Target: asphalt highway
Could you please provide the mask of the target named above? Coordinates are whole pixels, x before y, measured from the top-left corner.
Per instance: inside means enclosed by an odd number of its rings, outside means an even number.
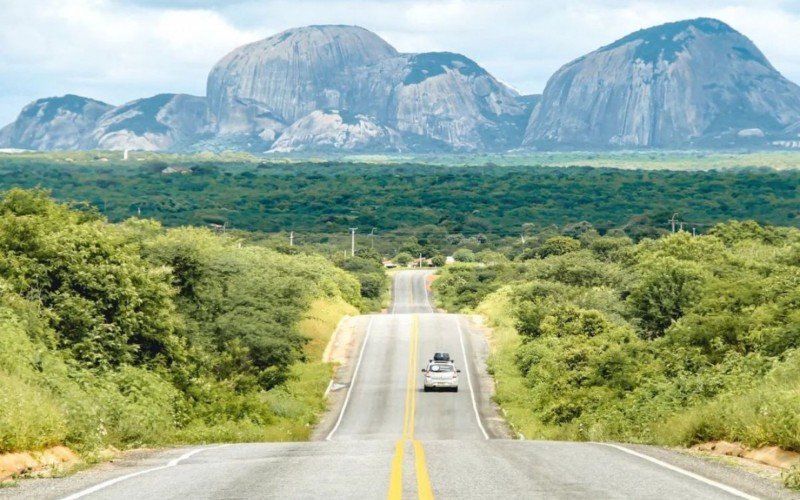
[[[34,492],[36,497],[112,499],[297,498],[337,499],[342,498],[588,498],[709,499],[769,497],[773,494],[720,465],[706,466],[664,452],[661,457],[641,448],[594,443],[543,442],[510,439],[491,403],[483,359],[487,350],[483,333],[464,316],[437,313],[432,306],[426,285],[427,271],[402,271],[395,276],[392,302],[388,313],[359,317],[361,336],[346,380],[340,380],[339,398],[318,433],[318,442],[211,445],[174,450],[123,470],[100,472],[57,483],[52,488],[20,489],[17,493]],[[458,392],[423,393],[421,370],[433,352],[448,351],[461,371]],[[0,491],[0,496],[16,496],[12,489]]]

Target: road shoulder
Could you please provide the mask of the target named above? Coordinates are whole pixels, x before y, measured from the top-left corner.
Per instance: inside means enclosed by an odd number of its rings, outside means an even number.
[[[0,498],[25,498],[48,499],[62,498],[104,482],[133,473],[144,471],[152,468],[164,466],[173,460],[192,450],[202,448],[202,446],[185,446],[165,449],[138,449],[121,452],[115,458],[95,464],[91,464],[73,474],[49,478],[32,478],[20,480],[16,485],[0,489]]]
[[[667,448],[658,446],[614,443],[617,445],[667,463],[671,465],[734,488],[743,492],[760,498],[800,500],[800,493],[785,488],[775,477],[769,478],[750,470],[743,468],[741,464],[716,459],[706,456],[701,456],[686,449],[678,448]]]
[[[331,345],[325,350],[328,357],[325,361],[336,363],[337,365],[327,393],[328,406],[326,412],[322,413],[310,436],[311,441],[325,440],[328,435],[335,425],[342,410],[348,389],[352,383],[357,358],[366,335],[367,326],[370,319],[369,314],[351,317],[343,318],[331,340]]]

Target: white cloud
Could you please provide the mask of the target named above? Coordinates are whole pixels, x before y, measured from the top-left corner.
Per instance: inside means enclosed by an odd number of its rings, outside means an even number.
[[[161,92],[185,92],[203,95],[205,91],[205,79],[212,64],[238,45],[260,38],[263,34],[237,28],[218,13],[210,10],[153,9],[115,3],[110,0],[35,0],[28,2],[15,2],[5,10],[0,23],[0,46],[5,47],[0,62],[0,91],[4,96],[3,102],[19,102],[27,88],[30,94],[25,97],[25,102],[41,97],[69,93],[86,95],[117,104]],[[0,112],[3,122],[11,121],[19,110],[2,108]]]
[[[313,24],[356,24],[375,31],[400,50],[410,52],[441,50],[460,52],[472,58],[502,80],[525,92],[541,92],[548,77],[566,62],[637,29],[674,20],[704,16],[720,18],[752,39],[782,74],[800,83],[800,45],[795,42],[800,29],[800,0],[707,0],[701,4],[693,0],[565,0],[559,2],[518,0],[234,0],[5,0],[0,25],[0,123],[12,120],[22,103],[41,97],[71,92],[117,103],[162,92],[204,93],[207,73],[219,58],[240,45],[292,27]]]

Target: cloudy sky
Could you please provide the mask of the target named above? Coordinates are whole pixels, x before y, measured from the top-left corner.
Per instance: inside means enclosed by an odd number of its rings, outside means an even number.
[[[638,29],[665,22],[702,16],[719,18],[750,37],[780,71],[795,82],[800,82],[800,0],[723,1],[669,0],[376,0],[365,2],[346,0],[0,0],[0,125],[12,121],[23,105],[39,97],[74,93],[116,104],[162,92],[179,92],[204,95],[207,72],[216,61],[237,46],[292,27],[313,24],[356,24],[374,31],[404,52],[445,50],[463,53],[476,61],[500,79],[524,93],[540,93],[550,75],[564,63]]]

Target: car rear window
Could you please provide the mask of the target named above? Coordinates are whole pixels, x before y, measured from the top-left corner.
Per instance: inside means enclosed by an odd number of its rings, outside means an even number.
[[[453,370],[453,366],[448,364],[432,364],[430,367],[430,371],[437,372],[452,372]]]

